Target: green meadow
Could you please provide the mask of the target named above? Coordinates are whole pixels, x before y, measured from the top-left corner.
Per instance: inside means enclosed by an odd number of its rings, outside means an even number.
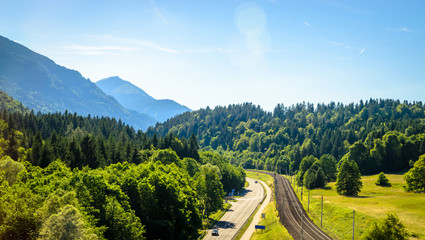
[[[335,182],[330,183],[323,189],[318,189],[310,191],[310,199],[309,214],[315,223],[320,226],[321,201],[322,195],[324,200],[323,209],[323,227],[327,233],[336,239],[352,239],[353,210],[355,210],[355,239],[361,239],[371,223],[386,216],[386,212],[391,212],[396,213],[412,235],[411,239],[425,239],[425,194],[421,193],[412,193],[404,191],[403,187],[405,184],[402,174],[385,174],[393,186],[387,187],[376,186],[377,175],[365,176],[362,177],[363,187],[358,197],[351,197],[341,196],[336,193],[335,186]],[[308,210],[308,191],[304,189],[302,202],[306,210]],[[297,192],[300,199],[301,188]]]

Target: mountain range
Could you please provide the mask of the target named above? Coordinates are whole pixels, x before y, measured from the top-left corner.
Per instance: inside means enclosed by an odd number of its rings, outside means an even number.
[[[81,115],[104,116],[120,119],[138,129],[144,130],[162,120],[181,112],[191,110],[170,100],[155,100],[140,89],[131,84],[131,86],[138,89],[139,96],[133,93],[125,97],[125,91],[109,88],[107,86],[122,86],[122,80],[114,84],[104,84],[106,89],[111,90],[106,93],[94,83],[84,77],[79,72],[59,65],[50,59],[33,51],[22,45],[0,36],[0,89],[29,108],[43,113],[50,112],[74,112]],[[118,96],[125,104],[121,103],[109,93]],[[139,102],[130,100],[129,97],[144,100]],[[112,83],[115,78],[103,83]]]
[[[126,108],[132,110],[149,115],[155,119],[159,122],[163,122],[170,118],[175,116],[184,112],[191,111],[188,107],[181,105],[174,101],[169,99],[165,99],[157,100],[150,96],[143,90],[131,83],[122,79],[117,76],[103,79],[96,82],[96,85],[101,89],[107,94],[112,96]]]

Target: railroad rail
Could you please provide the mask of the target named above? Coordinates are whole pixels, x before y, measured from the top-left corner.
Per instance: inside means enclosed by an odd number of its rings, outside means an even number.
[[[301,202],[300,202],[291,186],[289,180],[281,175],[272,173],[257,171],[259,172],[268,174],[274,177],[275,192],[276,202],[278,213],[281,222],[292,236],[296,240],[300,239],[307,240],[331,240],[333,239],[329,236],[311,220],[303,208]]]

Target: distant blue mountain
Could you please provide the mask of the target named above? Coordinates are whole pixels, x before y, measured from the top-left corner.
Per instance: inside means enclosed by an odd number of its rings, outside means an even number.
[[[0,89],[15,99],[21,102],[26,106],[36,111],[47,112],[63,112],[67,110],[70,112],[75,112],[81,115],[104,116],[119,118],[138,129],[144,129],[155,124],[157,121],[147,115],[126,109],[114,98],[106,94],[88,79],[84,78],[79,72],[58,65],[48,58],[4,37],[0,36]]]
[[[158,121],[161,122],[167,121],[166,120],[184,112],[191,111],[188,107],[181,105],[176,102],[172,100],[167,99],[161,100],[157,100],[150,96],[143,90],[129,82],[116,76],[103,79],[96,82],[97,86],[101,89],[106,93],[114,97],[120,103],[125,107],[131,110],[146,114],[152,117]]]

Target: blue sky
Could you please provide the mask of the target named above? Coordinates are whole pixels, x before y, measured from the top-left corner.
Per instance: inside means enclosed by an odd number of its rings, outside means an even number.
[[[169,1],[153,0],[126,1],[84,0],[68,1],[0,0],[0,34],[50,58],[59,64],[78,71],[93,81],[116,75],[135,84],[157,99],[170,98],[193,109],[253,101],[271,112],[278,102],[288,105],[303,101],[316,103],[333,101],[347,103],[373,98],[390,98],[425,101],[425,1],[360,1],[302,0],[246,1],[224,0]]]

